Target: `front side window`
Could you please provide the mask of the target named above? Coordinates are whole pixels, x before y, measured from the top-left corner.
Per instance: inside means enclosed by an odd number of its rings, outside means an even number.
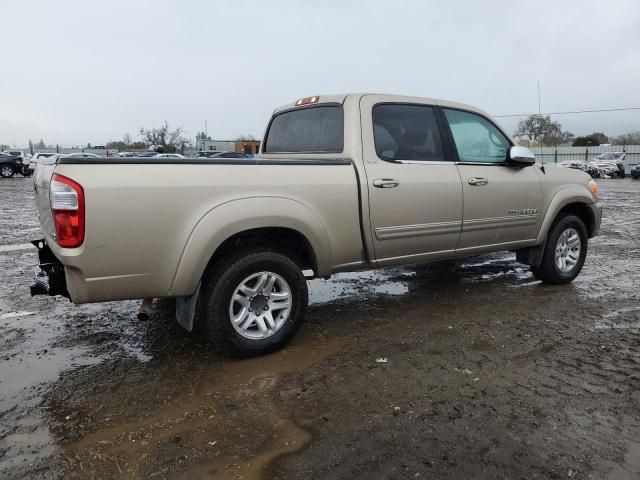
[[[373,107],[373,123],[375,147],[378,157],[387,161],[407,160],[424,161],[444,161],[443,150],[436,118],[432,107],[426,106],[402,104],[381,104]]]
[[[496,163],[500,164],[506,162],[510,143],[503,133],[489,121],[482,116],[468,112],[449,109],[443,109],[450,127],[460,162],[483,163]]]
[[[263,152],[268,153],[342,153],[344,143],[344,126],[343,109],[341,105],[322,105],[287,111],[276,115],[272,120],[266,137]]]

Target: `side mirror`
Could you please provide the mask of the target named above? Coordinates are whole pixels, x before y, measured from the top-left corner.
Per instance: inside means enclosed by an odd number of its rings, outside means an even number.
[[[522,167],[529,166],[535,164],[535,156],[531,150],[525,147],[515,145],[511,147],[509,151],[507,163],[511,165],[516,166]]]

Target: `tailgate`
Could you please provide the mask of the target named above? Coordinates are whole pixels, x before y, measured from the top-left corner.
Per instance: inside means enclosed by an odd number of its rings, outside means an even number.
[[[51,179],[53,175],[56,165],[55,163],[49,164],[43,163],[39,163],[35,171],[34,182],[37,212],[39,217],[41,228],[47,242],[50,243],[54,242],[54,235],[55,231],[50,204],[49,194]]]

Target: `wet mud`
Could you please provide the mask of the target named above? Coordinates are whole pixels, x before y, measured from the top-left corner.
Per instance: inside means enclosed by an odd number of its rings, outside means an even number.
[[[151,321],[138,322],[136,301],[76,306],[61,298],[29,297],[28,287],[37,258],[28,242],[39,235],[30,179],[14,178],[0,181],[0,465],[0,478],[304,479],[385,478],[567,478],[640,479],[640,181],[600,180],[605,213],[601,235],[592,241],[583,273],[570,286],[543,286],[508,252],[435,265],[336,275],[330,280],[311,280],[309,319],[291,345],[279,353],[255,359],[235,360],[220,356],[203,338],[184,332],[173,320],[173,301],[156,300]]]

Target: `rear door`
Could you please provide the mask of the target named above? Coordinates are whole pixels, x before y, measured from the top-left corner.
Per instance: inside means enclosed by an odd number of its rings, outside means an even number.
[[[537,166],[519,167],[507,165],[506,161],[511,142],[489,119],[477,113],[449,108],[443,108],[444,116],[448,124],[450,137],[454,145],[457,156],[457,165],[462,182],[464,201],[464,210],[462,231],[457,249],[468,252],[491,250],[514,243],[534,240],[537,236],[540,210],[542,202],[542,193]]]
[[[370,95],[361,98],[361,113],[363,154],[368,186],[370,220],[376,260],[379,265],[389,265],[413,261],[417,262],[445,257],[454,251],[460,235],[462,215],[462,187],[457,169],[451,158],[445,152],[441,130],[445,125],[437,117],[434,103],[421,99],[404,103],[384,103],[385,97]]]

